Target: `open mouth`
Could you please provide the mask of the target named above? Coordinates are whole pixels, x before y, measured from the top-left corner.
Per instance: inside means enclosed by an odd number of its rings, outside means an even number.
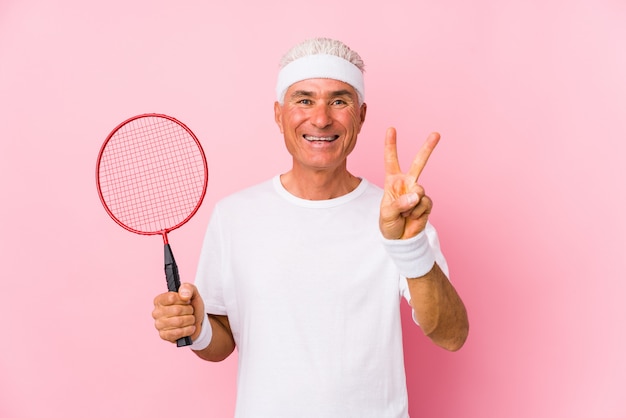
[[[332,142],[337,139],[340,135],[323,136],[323,137],[308,135],[303,135],[304,139],[310,142]]]

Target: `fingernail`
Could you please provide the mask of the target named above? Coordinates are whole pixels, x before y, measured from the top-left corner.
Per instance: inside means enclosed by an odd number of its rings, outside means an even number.
[[[411,193],[406,195],[407,204],[411,204],[410,205],[414,204],[418,201],[418,197],[417,193]]]

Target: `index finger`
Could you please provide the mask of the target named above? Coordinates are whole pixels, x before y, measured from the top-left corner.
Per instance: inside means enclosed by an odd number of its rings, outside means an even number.
[[[440,134],[436,132],[432,132],[427,138],[413,161],[408,173],[409,176],[413,177],[415,182],[416,182],[425,167],[428,160],[433,151],[437,145],[440,139]]]
[[[396,137],[396,132],[395,128],[391,127],[386,130],[384,153],[384,165],[386,174],[396,174],[400,173],[400,168],[397,154]]]
[[[155,297],[153,302],[155,307],[160,306],[164,307],[166,306],[181,305],[185,305],[189,304],[189,297],[186,299],[177,292],[172,291],[168,291],[160,294]]]

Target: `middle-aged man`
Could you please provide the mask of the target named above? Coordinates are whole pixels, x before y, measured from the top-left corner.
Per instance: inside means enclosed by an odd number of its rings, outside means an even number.
[[[406,174],[400,171],[396,150],[396,132],[392,127],[386,133],[384,153],[385,179],[384,190],[347,171],[347,158],[355,146],[366,115],[363,62],[357,53],[339,41],[318,37],[295,46],[283,58],[276,88],[275,119],[293,161],[291,170],[221,200],[214,208],[203,245],[195,285],[183,284],[178,293],[170,292],[156,296],[153,317],[162,339],[172,342],[186,335],[195,341],[191,347],[202,360],[221,361],[238,348],[237,417],[408,418],[408,404],[403,356],[400,302],[406,298],[421,329],[437,346],[456,351],[465,343],[469,327],[465,307],[447,277],[447,267],[434,227],[427,221],[433,205],[418,179],[440,137],[435,132],[429,136]],[[213,416],[208,409],[196,415]]]

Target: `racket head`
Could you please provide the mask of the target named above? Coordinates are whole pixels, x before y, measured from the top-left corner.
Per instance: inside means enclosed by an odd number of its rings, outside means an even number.
[[[205,154],[197,137],[186,125],[171,116],[155,113],[146,113],[129,118],[114,128],[104,141],[99,152],[96,167],[96,181],[99,198],[109,216],[120,226],[131,232],[143,235],[154,235],[161,234],[167,243],[167,233],[185,224],[199,209],[206,193],[208,181],[208,169]]]

